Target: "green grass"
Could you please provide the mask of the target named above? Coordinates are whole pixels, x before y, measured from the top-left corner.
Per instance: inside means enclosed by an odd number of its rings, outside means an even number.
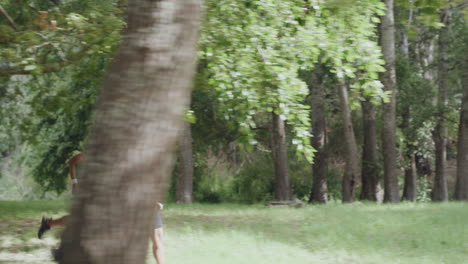
[[[304,208],[267,208],[261,205],[248,206],[238,205],[182,205],[168,204],[163,212],[165,232],[165,244],[168,263],[225,263],[230,264],[257,263],[344,263],[349,264],[384,263],[459,264],[468,263],[468,203],[413,204],[405,203],[396,205],[352,204],[345,205],[335,204],[323,206],[308,206]],[[65,203],[48,201],[44,202],[0,202],[0,217],[8,222],[20,223],[39,219],[42,214],[48,213],[61,214],[65,207]],[[28,254],[34,254],[35,246],[21,245],[29,250]],[[155,263],[149,255],[148,263]],[[20,237],[21,241],[28,240]]]
[[[47,215],[63,213],[66,207],[67,202],[59,200],[36,200],[34,201],[0,201],[0,220],[9,219],[15,219],[34,218],[38,217],[42,215]]]

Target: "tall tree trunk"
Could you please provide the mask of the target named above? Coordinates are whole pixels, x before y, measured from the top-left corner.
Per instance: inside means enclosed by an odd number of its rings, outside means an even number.
[[[413,202],[416,201],[417,185],[416,187],[417,181],[416,162],[415,151],[415,147],[412,143],[414,139],[413,134],[413,129],[411,125],[411,110],[409,105],[406,105],[404,111],[402,115],[402,125],[401,127],[406,139],[406,149],[404,155],[405,159],[404,180],[404,186],[402,198],[404,200]]]
[[[389,97],[390,101],[387,103],[383,103],[382,120],[383,124],[382,131],[382,148],[384,160],[384,202],[399,202],[399,193],[398,178],[397,163],[396,140],[396,97],[397,89],[395,65],[395,33],[393,7],[394,7],[393,0],[384,0],[386,7],[386,12],[382,19],[380,33],[381,31],[381,43],[383,55],[385,62],[385,72],[381,74],[381,80],[384,86],[384,90],[390,93]]]
[[[357,145],[354,131],[352,122],[350,106],[349,107],[348,91],[346,83],[342,80],[339,84],[339,93],[341,113],[344,126],[344,136],[346,148],[346,165],[342,182],[342,202],[353,202],[355,198],[355,190],[356,182],[359,178],[359,159]]]
[[[178,1],[174,0],[129,0],[128,13],[128,24],[123,43],[104,83],[96,111],[95,123],[91,131],[88,145],[85,152],[87,157],[85,162],[78,192],[74,199],[70,217],[66,224],[59,253],[59,263],[91,263],[95,264],[120,263],[145,263],[147,254],[148,238],[153,227],[153,220],[156,210],[156,203],[164,198],[167,187],[168,177],[179,130],[182,124],[182,114],[189,101],[191,84],[195,69],[196,51],[195,46],[198,32],[201,9],[201,1],[197,0]]]
[[[179,143],[180,160],[178,177],[177,181],[176,198],[176,203],[192,203],[193,199],[193,173],[194,169],[193,160],[193,154],[192,141],[191,126],[189,122],[184,122],[184,126],[182,132]]]
[[[275,193],[274,195],[276,200],[290,200],[291,198],[289,180],[288,161],[286,141],[286,137],[285,124],[283,120],[277,115],[273,112],[272,117],[272,153],[274,162],[275,178]]]
[[[317,66],[312,73],[308,83],[311,94],[312,118],[312,129],[313,136],[311,140],[312,146],[317,152],[315,153],[314,162],[312,166],[313,180],[310,198],[309,197],[309,202],[326,203],[328,199],[327,180],[327,163],[328,157],[326,149],[326,124],[325,99],[323,81],[321,77],[320,66]]]
[[[439,46],[438,73],[438,92],[437,103],[438,113],[437,122],[434,134],[435,148],[435,173],[433,190],[432,195],[432,201],[448,201],[448,193],[446,177],[446,163],[447,153],[446,148],[447,144],[448,132],[446,122],[447,95],[448,91],[448,52],[447,47],[449,39],[448,30],[448,24],[450,15],[448,10],[444,10],[441,16],[441,20],[445,25],[445,27],[441,28],[439,32],[439,38],[438,42]]]
[[[401,127],[404,134],[406,150],[404,154],[405,161],[404,178],[404,187],[403,192],[402,199],[413,202],[416,200],[416,194],[417,190],[416,183],[417,176],[416,169],[416,160],[415,155],[414,146],[412,142],[414,138],[412,135],[414,134],[411,125],[411,107],[408,103],[404,108],[402,116],[402,125]],[[399,28],[401,38],[400,49],[401,53],[404,57],[405,60],[409,61],[409,50],[408,37],[406,33],[406,30],[402,24]],[[408,26],[411,26],[413,12],[410,8],[408,22]]]
[[[458,139],[457,167],[457,176],[455,188],[455,199],[468,201],[468,57],[465,53],[464,58],[464,68],[462,84],[463,86],[463,96],[461,109],[460,114],[460,119]]]
[[[404,187],[403,192],[402,199],[413,202],[416,201],[417,190],[417,186],[416,159],[414,151],[414,147],[412,143],[411,144],[411,139],[408,139],[406,152],[404,154],[406,162],[406,165],[404,173]],[[407,112],[403,116],[403,129],[409,130],[411,128],[409,120],[410,111],[408,106]]]
[[[362,200],[377,201],[378,170],[377,145],[377,139],[375,127],[375,105],[368,100],[361,102],[362,107],[363,123],[363,142],[362,165],[361,177],[362,181],[362,188],[360,198]]]
[[[418,34],[419,38],[415,44],[415,49],[416,59],[422,71],[423,78],[427,80],[431,84],[434,82],[436,72],[433,68],[434,63],[434,59],[436,39],[432,31],[426,30],[427,31],[422,31]],[[432,161],[424,155],[416,154],[416,170],[418,178],[425,177],[431,177],[433,174],[433,168]],[[437,101],[433,100],[432,105],[434,107],[436,107],[436,102]],[[433,89],[432,85],[429,85],[426,89]]]

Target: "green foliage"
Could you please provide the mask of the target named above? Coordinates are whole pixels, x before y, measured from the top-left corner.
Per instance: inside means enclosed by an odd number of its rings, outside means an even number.
[[[0,24],[0,75],[20,73],[30,73],[35,76],[16,76],[9,78],[7,83],[1,85],[0,110],[1,114],[0,139],[5,139],[0,145],[0,151],[11,151],[15,145],[27,144],[29,151],[23,155],[28,161],[23,165],[30,169],[26,173],[32,176],[43,188],[42,196],[48,191],[63,192],[67,186],[68,169],[66,162],[74,150],[81,150],[86,137],[98,88],[110,58],[120,41],[120,31],[125,24],[117,1],[110,0],[100,1],[65,1],[58,6],[49,1],[9,1],[2,5],[18,26],[18,31],[12,32],[6,25]],[[40,19],[37,11],[46,11],[48,17]],[[63,66],[72,66],[62,70]],[[8,145],[3,142],[14,142]],[[55,21],[56,28],[52,27]]]
[[[419,178],[418,180],[417,191],[416,200],[420,202],[429,202],[431,201],[431,197],[432,189],[430,181],[428,179],[427,175],[423,175],[425,176]]]
[[[246,163],[235,177],[233,184],[233,190],[237,202],[248,203],[253,203],[264,202],[272,199],[274,187],[273,182],[274,175],[271,157],[268,155],[264,155],[260,154]]]
[[[327,178],[328,196],[329,200],[332,201],[341,201],[342,199],[342,186],[341,188],[342,180],[342,175],[343,175],[342,171],[338,168],[329,168],[326,178]]]
[[[304,83],[297,78],[298,64],[294,61],[298,54],[298,49],[294,48],[296,31],[297,18],[304,13],[296,1],[276,1],[272,3],[265,1],[258,1],[252,4],[242,3],[234,1],[207,1],[208,13],[203,32],[201,43],[204,58],[208,61],[208,67],[211,74],[209,84],[216,89],[220,101],[223,105],[223,111],[226,119],[232,120],[239,125],[238,130],[245,135],[244,141],[256,145],[254,129],[257,125],[255,118],[257,113],[273,111],[295,125],[298,148],[311,158],[312,152],[308,141],[309,133],[308,107],[299,103],[307,93],[307,89]],[[223,16],[217,15],[223,12]]]
[[[80,59],[86,55],[106,53],[110,55],[120,38],[119,34],[124,25],[120,10],[113,1],[92,1],[93,5],[84,4],[89,1],[66,1],[63,5],[57,6],[53,5],[51,1],[37,1],[17,2],[7,3],[4,7],[18,25],[19,31],[8,30],[4,24],[0,28],[0,57],[7,60],[1,62],[8,65],[11,72],[0,68],[0,75],[14,74],[23,71],[35,74],[40,74],[44,71],[59,71],[59,65],[66,65]],[[38,12],[41,11],[48,12],[46,18],[40,18]],[[80,7],[76,8],[78,2]]]
[[[39,123],[34,126],[37,131],[36,136],[27,140],[34,145],[34,150],[30,153],[33,157],[31,164],[33,169],[32,173],[35,178],[41,185],[45,187],[45,191],[53,190],[59,193],[66,189],[68,170],[66,163],[73,151],[78,150],[82,150],[84,141],[87,135],[89,125],[92,120],[91,117],[96,98],[97,91],[102,77],[105,71],[108,60],[106,56],[96,57],[91,61],[84,61],[80,66],[80,70],[76,72],[64,72],[65,79],[71,78],[75,82],[69,83],[63,83],[65,86],[60,86],[56,79],[52,79],[52,83],[56,85],[54,92],[63,96],[51,96],[49,93],[36,98],[34,103],[43,104],[38,109],[42,116],[39,116]]]
[[[229,169],[225,166],[223,166],[227,164],[218,164],[218,161],[214,166],[210,168],[206,167],[203,171],[201,176],[200,173],[196,173],[195,177],[196,179],[196,184],[194,187],[194,197],[195,201],[199,202],[208,203],[217,203],[233,201],[232,192],[232,178]],[[197,166],[198,172],[203,166]]]
[[[364,90],[367,94],[378,98],[385,97],[377,78],[377,73],[383,70],[380,51],[375,41],[376,25],[378,21],[375,16],[382,13],[383,5],[378,1],[369,0],[351,4],[345,0],[338,3],[348,3],[340,8],[337,1],[323,3],[313,1],[305,6],[303,1],[269,1],[241,2],[231,0],[207,1],[207,15],[200,44],[202,58],[207,61],[209,73],[209,84],[216,90],[225,118],[238,125],[238,130],[245,136],[239,141],[256,146],[255,130],[264,119],[258,117],[263,113],[273,112],[277,114],[291,126],[293,131],[292,143],[296,146],[296,150],[311,161],[313,156],[313,150],[310,145],[310,133],[309,106],[304,103],[308,91],[305,84],[298,76],[299,69],[311,69],[319,59],[330,64],[332,70],[338,78],[352,78],[354,90]]]

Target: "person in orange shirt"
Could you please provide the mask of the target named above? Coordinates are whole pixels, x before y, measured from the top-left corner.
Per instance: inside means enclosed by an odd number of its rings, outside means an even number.
[[[68,219],[68,214],[59,218],[55,219],[48,217],[43,216],[41,222],[37,235],[39,239],[41,239],[44,233],[52,228],[52,227],[57,226],[62,226],[65,224],[67,217]],[[75,155],[66,163],[68,163],[70,175],[72,186],[72,195],[76,192],[78,181],[76,177],[76,164],[80,162],[84,157],[82,153],[79,153]]]

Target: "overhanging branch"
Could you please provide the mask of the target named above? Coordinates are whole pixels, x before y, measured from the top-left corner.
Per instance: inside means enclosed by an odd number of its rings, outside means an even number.
[[[3,8],[0,4],[0,13],[7,19],[10,24],[11,27],[17,31],[18,31],[18,28],[14,21]]]

